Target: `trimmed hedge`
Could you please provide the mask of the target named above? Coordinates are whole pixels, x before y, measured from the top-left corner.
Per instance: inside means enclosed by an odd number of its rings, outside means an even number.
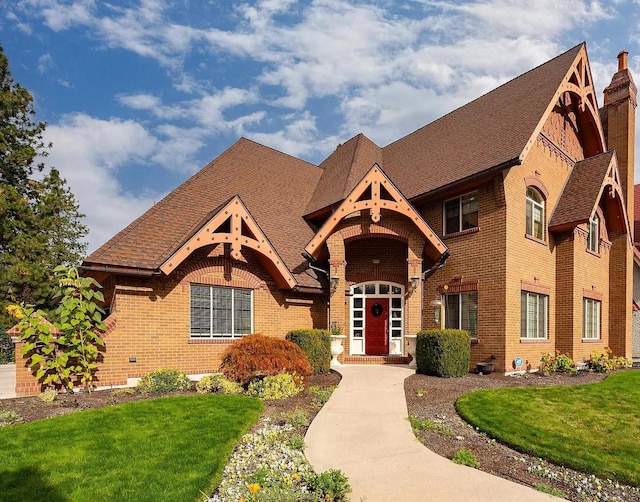
[[[220,370],[227,378],[238,382],[243,386],[248,385],[251,380],[268,376],[273,376],[283,373],[295,374],[303,377],[312,374],[312,368],[308,361],[304,352],[299,346],[283,338],[276,338],[258,334],[252,334],[244,337],[231,345],[224,354]]]
[[[299,329],[291,331],[286,335],[286,339],[298,345],[305,353],[313,369],[314,374],[324,374],[330,372],[331,348],[331,340],[329,330],[311,329]]]
[[[423,374],[444,377],[452,377],[463,376],[469,372],[470,360],[470,335],[466,330],[447,329],[445,330],[430,330],[417,333],[416,358],[417,372]]]

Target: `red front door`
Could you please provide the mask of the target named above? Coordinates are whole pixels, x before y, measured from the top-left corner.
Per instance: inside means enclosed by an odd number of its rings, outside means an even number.
[[[365,351],[367,355],[385,355],[389,354],[388,341],[389,298],[367,298],[365,305]]]

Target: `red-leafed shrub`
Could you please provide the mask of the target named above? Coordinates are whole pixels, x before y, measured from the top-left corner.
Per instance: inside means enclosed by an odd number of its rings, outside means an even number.
[[[306,376],[311,374],[313,370],[303,350],[297,345],[285,339],[268,337],[260,334],[253,334],[244,337],[229,347],[224,355],[220,370],[228,379],[237,381],[244,385],[256,378],[267,376],[274,376],[281,373],[295,374],[301,376]]]

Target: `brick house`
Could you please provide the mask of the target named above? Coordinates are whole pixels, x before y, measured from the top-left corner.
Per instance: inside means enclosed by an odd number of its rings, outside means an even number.
[[[619,68],[605,92],[604,108],[598,108],[585,45],[581,44],[424,127],[382,148],[361,134],[340,145],[319,167],[243,138],[84,260],[82,269],[103,284],[109,313],[105,356],[97,375],[101,385],[120,385],[160,367],[173,367],[194,375],[217,371],[222,352],[237,338],[254,331],[279,338],[292,328],[336,326],[346,335],[343,359],[348,362],[406,362],[406,335],[434,327],[460,327],[472,333],[472,366],[481,361],[493,361],[498,372],[536,370],[542,353],[559,350],[580,361],[609,345],[616,354],[631,356],[632,243],[628,216],[633,214],[633,174],[636,89],[627,66],[627,52],[619,54]],[[17,394],[35,393],[38,387],[24,368],[18,368]]]

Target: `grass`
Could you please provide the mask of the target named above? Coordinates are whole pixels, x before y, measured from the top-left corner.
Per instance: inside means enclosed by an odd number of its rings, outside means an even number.
[[[0,499],[14,501],[47,500],[52,502],[98,500],[139,501],[185,501],[201,499],[212,492],[220,481],[223,469],[233,449],[242,436],[259,417],[262,410],[262,402],[244,396],[198,395],[162,398],[129,403],[112,407],[75,413],[59,417],[0,429]]]
[[[640,371],[627,371],[611,375],[601,383],[581,386],[484,390],[465,395],[458,399],[456,407],[463,418],[499,440],[521,451],[585,472],[640,486],[640,472],[637,461],[640,444],[640,415],[637,411],[640,400]]]

